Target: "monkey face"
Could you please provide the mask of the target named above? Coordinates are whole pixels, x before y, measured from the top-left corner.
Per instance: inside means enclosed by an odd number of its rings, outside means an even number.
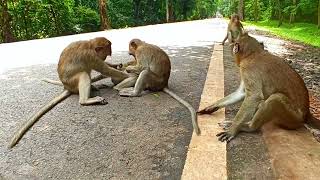
[[[137,46],[135,43],[136,42],[131,42],[129,45],[129,55],[135,56],[135,53]]]
[[[105,60],[107,56],[111,56],[112,52],[111,47],[111,45],[106,45],[108,46],[96,47],[95,49],[97,54],[100,59]]]

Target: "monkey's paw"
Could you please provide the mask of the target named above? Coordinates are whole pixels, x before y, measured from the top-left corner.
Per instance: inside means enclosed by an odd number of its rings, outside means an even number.
[[[225,129],[225,131],[229,129],[229,128],[232,124],[232,121],[223,121],[218,123],[219,127],[221,127],[224,131]]]
[[[105,98],[98,96],[96,96],[95,99],[96,99],[98,104],[103,105],[109,104],[108,103],[108,102]]]
[[[198,111],[197,113],[200,114],[210,114],[218,110],[219,108],[220,107],[210,106],[208,107],[207,107],[203,109]]]
[[[122,96],[129,97],[133,97],[138,96],[137,93],[136,94],[133,87],[129,88],[124,88],[119,91],[119,95]]]
[[[221,132],[216,135],[217,136],[219,141],[223,142],[226,141],[227,143],[231,141],[235,136],[231,134],[228,132]]]

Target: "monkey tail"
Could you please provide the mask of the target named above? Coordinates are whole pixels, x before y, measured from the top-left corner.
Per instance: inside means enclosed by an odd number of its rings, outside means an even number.
[[[63,86],[62,82],[49,79],[45,78],[43,79],[42,80],[42,81],[52,84],[56,85]]]
[[[22,127],[15,133],[8,147],[11,148],[15,146],[18,142],[31,126],[35,123],[47,112],[60,102],[62,101],[71,95],[71,92],[67,91],[69,90],[64,90],[61,94],[53,99],[47,104],[44,106],[28,120],[24,123]]]
[[[306,123],[304,125],[307,130],[311,132],[315,139],[319,142],[320,142],[320,120],[314,117],[311,113],[310,111],[309,114],[308,114]]]
[[[167,88],[164,88],[163,91],[168,94],[182,104],[186,107],[187,107],[191,114],[192,122],[193,127],[197,135],[200,135],[201,132],[200,131],[197,120],[197,115],[195,110],[191,105],[176,94]]]

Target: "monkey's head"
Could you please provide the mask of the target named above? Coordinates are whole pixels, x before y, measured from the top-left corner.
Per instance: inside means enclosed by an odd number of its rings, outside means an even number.
[[[111,47],[112,43],[107,39],[103,37],[99,37],[92,39],[91,42],[94,48],[96,53],[97,53],[98,57],[102,59],[103,60],[105,60],[107,56],[111,56],[112,55],[112,51]]]
[[[142,44],[144,44],[142,43],[144,42],[139,39],[132,39],[129,44],[129,55],[131,55],[135,57],[135,52],[138,47]]]
[[[240,19],[239,15],[235,14],[233,14],[230,19],[231,19],[231,22],[238,24],[240,23]]]
[[[263,51],[264,51],[264,47],[254,38],[250,36],[249,36],[247,32],[244,33],[244,34],[238,37],[232,45],[233,45],[233,52],[235,56],[236,62],[239,66],[241,60],[255,53],[259,53]]]

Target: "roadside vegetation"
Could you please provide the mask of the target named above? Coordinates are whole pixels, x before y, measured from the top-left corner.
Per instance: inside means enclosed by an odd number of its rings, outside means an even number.
[[[249,21],[242,23],[246,26],[253,26],[260,30],[262,30],[270,32],[273,34],[283,38],[286,39],[298,41],[303,43],[317,47],[320,47],[320,29],[317,28],[317,25],[309,23],[293,23],[295,24],[283,23],[281,27],[277,27],[278,22],[276,21],[270,21],[250,22]]]
[[[90,1],[78,0],[0,0],[0,43],[52,37],[103,30],[122,28],[154,24],[211,18],[216,16],[221,17],[221,16],[228,17],[232,14],[237,13],[243,22],[247,22],[254,25],[265,28],[278,35],[285,38],[297,40],[319,47],[319,38],[320,18],[320,0],[94,0]]]

